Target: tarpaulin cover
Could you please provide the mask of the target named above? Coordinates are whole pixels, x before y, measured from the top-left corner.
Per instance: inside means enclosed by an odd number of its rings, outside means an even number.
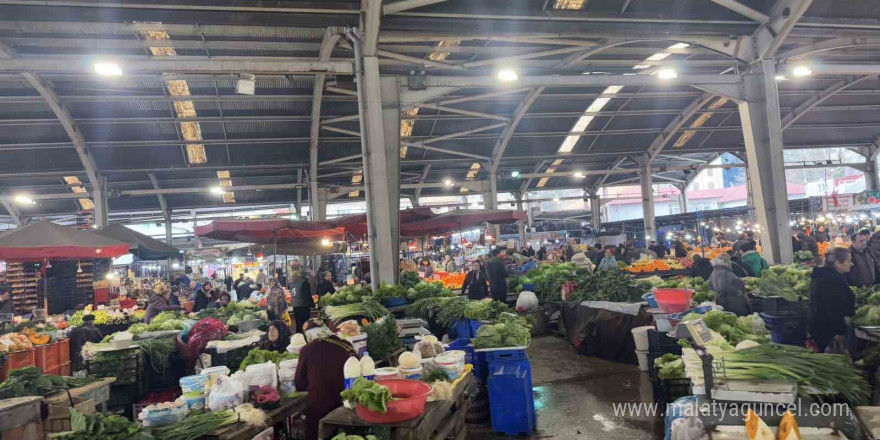
[[[214,239],[239,242],[268,244],[276,242],[276,235],[278,244],[303,242],[326,238],[333,240],[341,240],[344,236],[344,228],[336,227],[325,222],[296,221],[285,219],[261,219],[257,220],[218,220],[204,226],[196,226],[195,235]]]
[[[574,345],[579,354],[598,357],[609,361],[634,364],[638,362],[635,352],[635,343],[631,332],[633,328],[644,326],[653,325],[653,316],[647,312],[647,306],[642,307],[637,315],[633,315],[597,308],[588,307],[580,303],[575,303],[564,301],[562,305],[562,318],[569,342]]]
[[[306,243],[289,243],[277,245],[277,255],[295,255],[299,256],[316,255],[321,255],[333,253],[345,253],[349,244],[342,242],[333,242],[329,246],[325,246],[319,241],[314,240]],[[266,256],[271,255],[275,255],[275,246],[272,244],[253,244],[255,245],[246,246],[229,250],[226,254],[230,257],[245,257],[249,254],[254,255],[260,253]]]
[[[80,259],[113,258],[129,253],[129,244],[124,242],[93,233],[64,226],[45,220],[12,230],[0,236],[0,259],[11,261],[39,261],[45,259]]]
[[[527,213],[523,211],[501,210],[481,209],[483,210],[457,210],[435,215],[432,218],[409,222],[401,222],[401,236],[435,235],[457,232],[462,229],[468,229],[484,223],[497,224],[509,224],[527,218]]]
[[[142,260],[159,260],[171,258],[176,258],[180,256],[180,250],[170,245],[138,232],[119,224],[112,224],[94,232],[96,234],[120,241],[125,242],[129,244],[129,252]]]

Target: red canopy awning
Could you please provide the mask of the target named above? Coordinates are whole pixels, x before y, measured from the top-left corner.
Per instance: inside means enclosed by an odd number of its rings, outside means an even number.
[[[129,243],[116,240],[86,231],[60,225],[45,220],[12,230],[0,236],[0,259],[11,261],[39,261],[45,259],[80,259],[113,258],[129,253]]]
[[[326,238],[333,240],[340,240],[344,238],[345,229],[325,222],[318,222],[296,221],[285,219],[260,219],[256,220],[218,220],[204,226],[196,226],[195,235],[214,239],[249,243],[270,244],[275,243],[276,237],[278,244],[298,243]]]
[[[502,210],[458,210],[436,215],[429,219],[404,223],[401,224],[401,236],[438,235],[457,232],[462,229],[468,229],[484,223],[497,224],[508,224],[525,219],[528,214],[524,211]]]

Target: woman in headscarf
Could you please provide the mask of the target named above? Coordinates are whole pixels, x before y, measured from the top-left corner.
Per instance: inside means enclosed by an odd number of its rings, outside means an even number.
[[[180,310],[180,305],[171,305],[169,302],[169,294],[168,290],[164,284],[157,284],[153,289],[148,300],[148,304],[145,316],[145,323],[150,324],[151,319],[163,311],[170,310]]]
[[[434,275],[434,270],[432,264],[428,258],[423,258],[420,262],[419,268],[418,269],[420,273],[424,274],[422,278],[429,279],[433,279]]]
[[[213,299],[214,288],[211,282],[205,282],[197,291],[195,295],[194,301],[193,312],[198,312],[206,308]]]
[[[270,320],[282,320],[285,312],[287,312],[288,306],[283,288],[273,279],[268,282],[269,287],[269,291],[267,295],[267,315]]]
[[[290,343],[291,335],[290,329],[288,325],[282,321],[278,320],[273,320],[269,326],[267,334],[260,340],[260,349],[284,353]]]

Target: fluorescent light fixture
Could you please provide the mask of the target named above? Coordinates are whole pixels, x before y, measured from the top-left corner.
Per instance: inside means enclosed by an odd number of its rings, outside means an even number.
[[[777,74],[775,77],[775,80],[778,81],[784,81],[789,79],[785,76],[786,75],[781,74]]]
[[[98,75],[105,76],[120,76],[124,73],[121,68],[118,64],[110,62],[99,62],[94,64],[94,70]]]
[[[34,200],[29,197],[25,195],[17,195],[13,197],[13,201],[18,204],[23,205],[35,205],[36,203]]]
[[[180,264],[175,262],[175,263],[172,264],[172,268],[174,269],[178,269],[180,268]]]
[[[574,177],[577,178],[584,178],[585,176],[586,175],[582,172],[578,171],[574,173]]]
[[[665,80],[669,80],[677,78],[677,73],[675,70],[671,69],[660,69],[657,74],[658,78]]]
[[[520,172],[515,170],[511,172],[511,177],[514,178],[518,178],[520,174]]]
[[[445,179],[444,182],[445,185],[450,187],[453,186],[453,181],[452,183],[451,179]]]
[[[512,82],[518,80],[518,74],[514,70],[510,69],[505,69],[499,71],[497,75],[498,80],[502,82]]]
[[[811,69],[809,67],[801,65],[802,66],[795,66],[792,70],[792,74],[799,77],[808,76],[812,74],[813,73]]]
[[[223,188],[218,186],[219,187],[212,187],[210,190],[210,192],[214,194],[221,195],[225,193],[225,192]]]

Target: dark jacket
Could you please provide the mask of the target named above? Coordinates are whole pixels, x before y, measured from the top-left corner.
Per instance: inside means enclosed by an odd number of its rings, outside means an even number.
[[[741,247],[747,242],[749,241],[748,239],[744,238],[739,238],[733,243],[732,248],[733,252],[736,253],[741,251]]]
[[[206,292],[202,289],[198,289],[195,294],[194,301],[193,312],[198,312],[204,309],[208,306],[209,300]]]
[[[697,261],[696,260],[690,270],[690,276],[695,278],[698,277],[708,281],[713,271],[712,265],[710,261],[704,258]]]
[[[747,316],[750,312],[748,300],[744,292],[744,283],[740,278],[735,275],[731,269],[725,266],[714,266],[713,271],[709,279],[709,284],[711,289],[717,292],[716,299],[716,303],[724,308],[725,311],[731,312],[739,316]]]
[[[817,343],[820,349],[824,349],[835,335],[845,335],[847,330],[844,318],[854,316],[855,310],[854,295],[847,283],[845,277],[832,267],[818,267],[813,270],[811,278],[810,297],[809,305],[810,309],[809,322],[809,330],[811,335]]]
[[[731,258],[731,269],[736,276],[741,278],[746,277],[753,277],[754,275],[747,266],[743,265],[740,257],[735,256]]]
[[[10,294],[10,299],[4,302],[0,302],[0,313],[14,314],[14,306],[13,301]]]
[[[632,263],[640,258],[642,253],[640,250],[632,247],[625,248],[623,260],[627,265],[631,265]]]
[[[534,249],[530,247],[526,249],[524,254],[528,257],[532,257],[536,255],[536,253]]]
[[[167,296],[163,296],[150,293],[148,304],[145,315],[145,323],[149,324],[152,318],[159,314],[160,312],[168,310],[178,310],[181,308],[176,305],[171,305]]]
[[[547,254],[546,248],[542,246],[537,252],[537,254],[536,254],[539,260],[545,260],[546,258],[546,252]]]
[[[825,232],[816,231],[814,234],[815,241],[818,243],[828,242],[829,241],[828,234],[829,233]]]
[[[100,342],[103,338],[101,331],[93,325],[89,324],[73,328],[69,334],[69,346],[71,360],[74,370],[79,370],[83,368],[83,359],[81,353],[82,349],[87,342],[96,343]]]
[[[565,252],[565,261],[571,261],[571,259],[575,252],[574,251],[573,247],[569,245],[569,246],[566,247]]]
[[[596,261],[600,254],[599,251],[594,248],[591,247],[586,253],[586,257],[594,263],[594,266]]]
[[[316,293],[319,297],[329,294],[334,293],[335,291],[333,283],[324,279],[322,279],[318,284],[317,288]]]
[[[675,257],[679,258],[683,258],[687,257],[687,251],[685,246],[683,242],[676,241],[674,244],[674,249]]]
[[[850,250],[852,258],[853,267],[846,277],[848,281],[849,285],[861,287],[873,285],[877,278],[878,266],[876,261],[867,248],[861,251],[852,247]]]
[[[751,274],[751,276],[757,277],[761,277],[762,271],[770,266],[767,262],[758,252],[753,250],[745,252],[741,258],[741,264],[746,267]]]
[[[664,244],[657,244],[657,245],[653,245],[649,247],[649,250],[655,253],[658,259],[662,259],[666,257],[666,256],[669,251]]]
[[[819,256],[818,247],[815,239],[811,236],[807,236],[799,241],[801,249],[799,250],[803,250],[811,252],[815,258]]]
[[[291,288],[292,306],[295,307],[305,307],[314,308],[314,303],[311,294],[311,287],[307,278],[301,277],[292,282]]]
[[[461,289],[463,294],[467,294],[468,298],[474,300],[479,300],[488,297],[489,293],[489,288],[488,281],[481,271],[477,269],[478,270],[471,270],[466,276]]]
[[[507,293],[507,286],[506,279],[508,275],[504,261],[497,257],[494,257],[489,260],[488,275],[488,280],[490,284],[490,292],[495,293]]]

